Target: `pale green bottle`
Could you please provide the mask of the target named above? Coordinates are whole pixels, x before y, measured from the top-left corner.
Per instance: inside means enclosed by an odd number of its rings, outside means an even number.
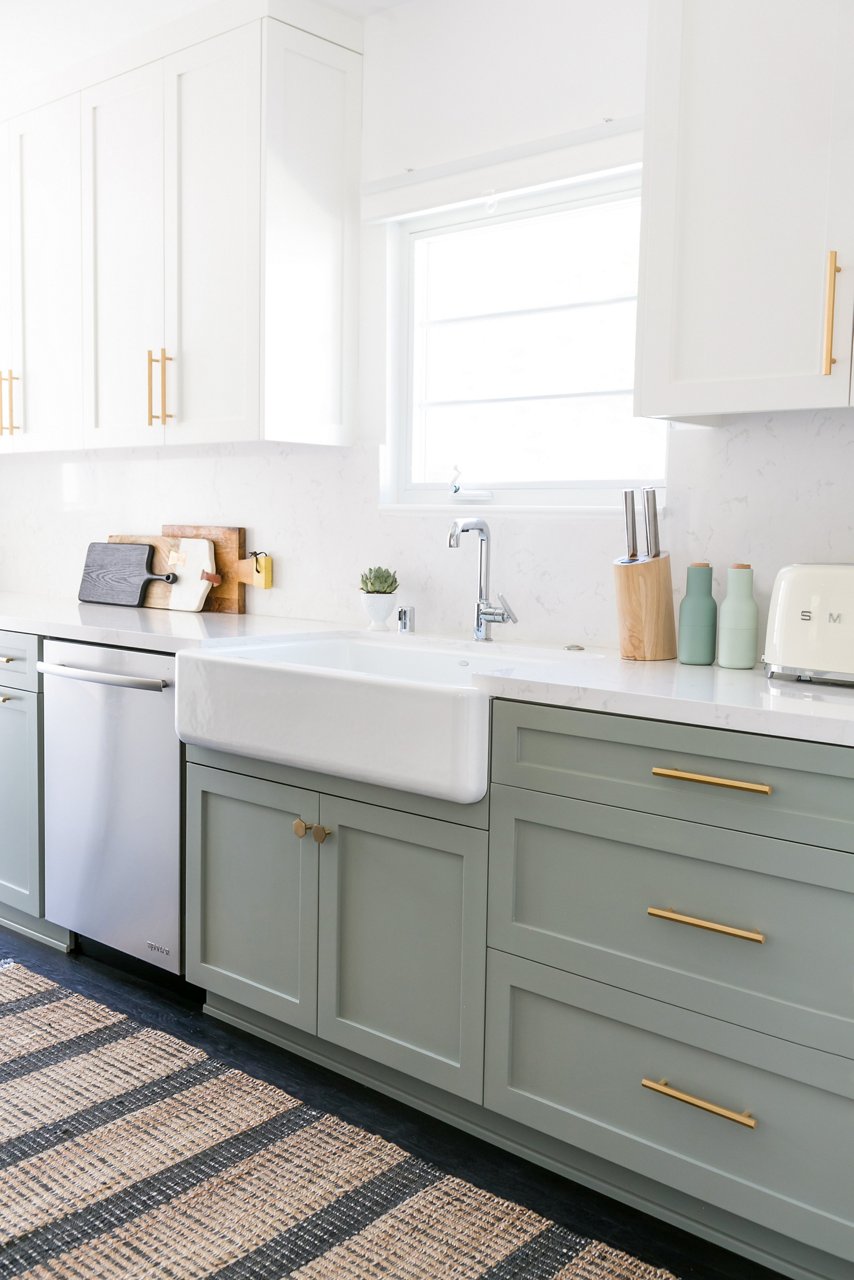
[[[753,570],[749,564],[735,564],[727,570],[727,595],[721,606],[718,645],[718,664],[722,667],[734,669],[749,669],[755,666],[757,655],[758,608],[753,597]]]
[[[698,562],[690,565],[687,570],[686,594],[680,605],[678,628],[678,657],[680,662],[687,665],[711,665],[715,658],[717,621],[717,606],[712,594],[712,567],[706,562]]]

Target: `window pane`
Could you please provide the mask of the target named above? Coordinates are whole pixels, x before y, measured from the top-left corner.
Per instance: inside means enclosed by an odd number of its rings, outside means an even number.
[[[482,320],[463,321],[428,327],[424,343],[424,394],[428,402],[574,394],[605,390],[630,390],[633,384],[635,317],[635,301],[521,315],[497,316]]]
[[[556,486],[606,480],[615,488],[622,482],[644,478],[661,479],[664,475],[666,424],[632,417],[632,396],[626,395],[428,408],[420,415],[413,445],[413,481],[448,485],[457,468],[466,487],[550,482]]]
[[[426,319],[431,320],[542,308],[564,304],[569,298],[578,303],[636,295],[637,285],[639,224],[639,199],[631,197],[429,236],[416,242],[416,270],[427,279]]]
[[[594,183],[574,187],[572,207],[548,207],[511,216],[467,212],[437,228],[412,232],[412,327],[410,483],[448,486],[456,471],[471,488],[587,487],[593,490],[614,490],[624,483],[660,479],[664,476],[666,425],[632,418],[640,201],[636,194],[603,195]]]

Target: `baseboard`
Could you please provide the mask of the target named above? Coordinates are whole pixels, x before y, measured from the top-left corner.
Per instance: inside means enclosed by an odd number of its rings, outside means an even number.
[[[74,935],[68,930],[43,919],[35,918],[7,905],[0,905],[0,925],[14,932],[66,953],[72,949],[74,944]]]

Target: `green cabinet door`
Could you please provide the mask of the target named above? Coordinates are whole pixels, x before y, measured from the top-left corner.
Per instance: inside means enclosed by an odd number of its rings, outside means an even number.
[[[40,745],[41,741],[42,695],[3,686],[0,690],[0,811],[3,819],[0,831],[0,901],[31,916],[40,917],[43,911],[43,843],[41,825],[42,806]]]
[[[487,833],[451,823],[385,810],[380,807],[322,796],[321,824],[329,833],[320,851],[318,1034],[325,1039],[477,1103],[482,1101],[487,865]]]
[[[300,820],[311,828],[318,820],[318,793],[191,764],[187,771],[186,971],[188,980],[224,997],[306,1031],[316,1033],[317,917],[318,860],[310,829],[301,839],[293,827]]]

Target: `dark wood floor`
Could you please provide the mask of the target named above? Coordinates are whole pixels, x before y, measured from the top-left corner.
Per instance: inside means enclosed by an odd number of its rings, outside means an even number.
[[[89,945],[89,954],[76,953],[68,956],[0,927],[0,958],[12,958],[66,986],[117,1009],[141,1023],[157,1027],[204,1049],[212,1056],[278,1086],[308,1103],[394,1141],[406,1150],[496,1194],[525,1205],[577,1233],[599,1239],[655,1266],[668,1269],[682,1280],[779,1280],[778,1273],[754,1264],[471,1137],[395,1101],[202,1014],[200,992],[184,985],[172,991],[157,980],[156,972],[134,973],[107,962],[118,958]]]

